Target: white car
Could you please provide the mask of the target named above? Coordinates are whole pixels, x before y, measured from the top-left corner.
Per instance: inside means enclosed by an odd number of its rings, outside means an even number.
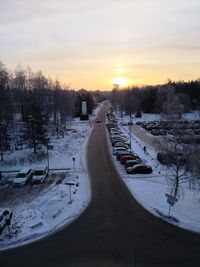
[[[0,236],[3,231],[6,225],[9,225],[12,217],[12,210],[10,209],[0,209]]]
[[[27,167],[27,168],[22,169],[16,176],[13,180],[13,185],[17,187],[23,186],[27,184],[31,179],[32,178],[33,170],[31,168]]]
[[[47,166],[39,166],[37,167],[33,170],[32,183],[43,183],[48,175],[48,170]]]

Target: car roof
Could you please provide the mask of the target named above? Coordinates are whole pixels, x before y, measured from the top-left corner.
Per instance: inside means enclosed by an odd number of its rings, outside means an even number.
[[[132,156],[131,152],[127,151],[122,151],[117,154],[131,154]]]
[[[128,157],[134,158],[134,155],[130,154],[125,154],[123,155],[122,155],[121,159]]]
[[[147,167],[147,165],[143,164],[139,164],[135,165],[132,167],[130,168],[136,169],[134,168],[141,167]]]
[[[137,159],[134,159],[126,161],[126,163],[139,162]],[[134,157],[135,157],[135,156],[134,155]]]
[[[119,144],[124,146],[125,144],[127,147],[127,144],[122,141],[119,141],[118,143],[117,141],[115,145]]]

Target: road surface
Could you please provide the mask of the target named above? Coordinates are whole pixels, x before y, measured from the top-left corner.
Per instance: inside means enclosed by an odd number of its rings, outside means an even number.
[[[141,207],[134,199],[121,179],[112,162],[107,143],[105,123],[95,123],[89,140],[87,153],[88,163],[88,168],[90,176],[92,189],[92,200],[85,212],[74,222],[69,226],[48,237],[25,246],[6,251],[0,253],[0,267],[23,267],[21,266],[32,267],[73,267],[86,266],[96,267],[101,266],[105,267],[120,266],[142,266],[186,267],[200,266],[200,235],[196,234],[180,229],[157,218]],[[105,106],[99,114],[99,120],[104,121]]]

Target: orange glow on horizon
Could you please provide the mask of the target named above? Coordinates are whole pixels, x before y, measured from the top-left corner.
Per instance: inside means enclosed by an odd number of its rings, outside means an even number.
[[[113,85],[116,84],[120,86],[120,87],[124,87],[128,86],[129,82],[127,78],[123,77],[117,77],[112,79],[112,83]]]

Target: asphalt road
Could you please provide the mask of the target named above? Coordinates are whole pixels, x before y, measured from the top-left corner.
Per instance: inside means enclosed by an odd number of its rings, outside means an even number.
[[[0,267],[20,266],[49,267],[55,266],[58,267],[68,267],[90,266],[95,267],[102,266],[104,267],[111,266],[150,266],[155,267],[159,266],[172,267],[178,266],[183,267],[200,266],[200,235],[196,234],[180,229],[161,220],[155,217],[142,208],[134,199],[121,179],[113,164],[110,156],[105,133],[106,131],[104,123],[95,123],[88,145],[88,168],[91,180],[92,192],[92,200],[85,212],[74,222],[69,226],[44,239],[25,246],[3,252],[0,253]],[[105,110],[104,109],[99,113],[99,117],[103,122]]]

